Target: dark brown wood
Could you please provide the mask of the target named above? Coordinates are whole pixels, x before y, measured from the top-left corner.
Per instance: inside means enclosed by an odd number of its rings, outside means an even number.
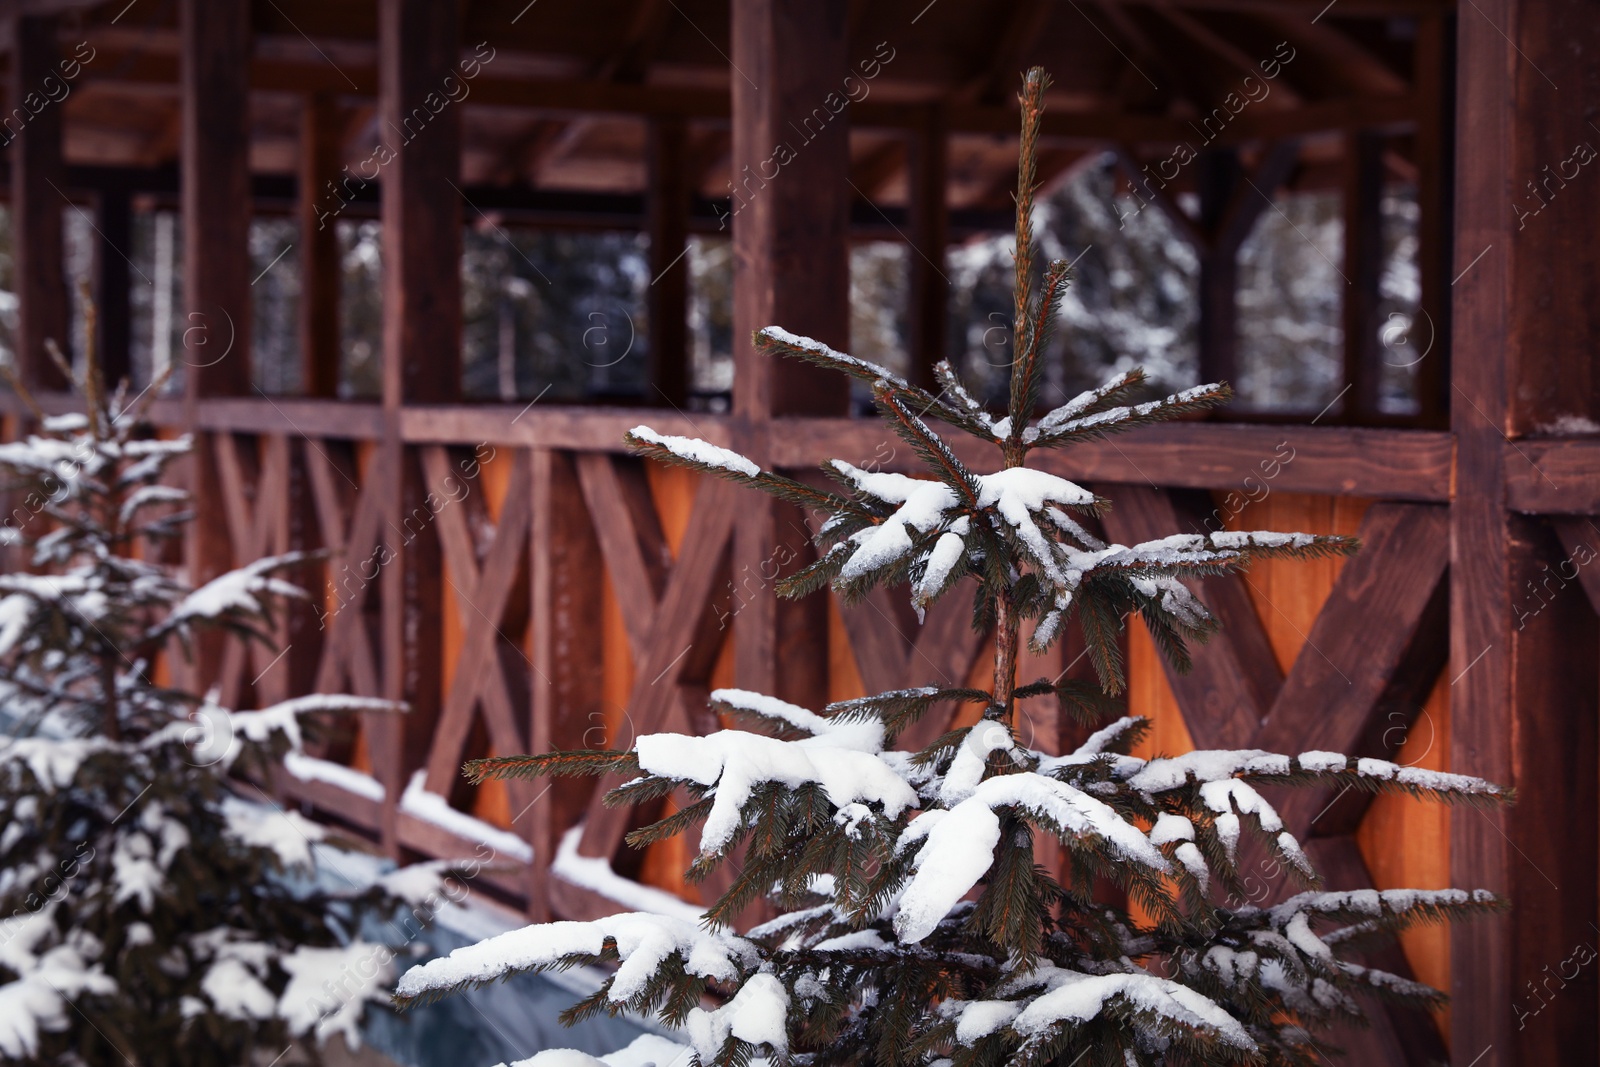
[[[127,189],[100,190],[95,197],[96,235],[94,257],[94,293],[97,333],[94,347],[104,380],[113,388],[130,375],[130,256],[132,251],[131,200]]]
[[[184,253],[184,346],[179,358],[190,398],[243,395],[251,391],[251,277],[249,255],[249,214],[239,208],[250,201],[249,147],[249,108],[250,14],[248,0],[181,0],[183,86],[181,188]]]
[[[681,119],[656,119],[649,127],[649,165],[647,201],[651,280],[647,293],[649,377],[654,392],[648,399],[679,407],[686,404],[689,390],[688,307],[690,265],[686,254],[690,196],[685,156],[688,129]]]
[[[1424,426],[1441,427],[1447,424],[1450,399],[1449,369],[1453,235],[1453,156],[1455,111],[1454,59],[1455,17],[1440,11],[1419,18],[1414,63],[1419,115],[1415,136],[1419,217],[1417,234],[1420,295],[1418,316],[1407,336],[1403,353],[1386,354],[1385,359],[1398,365],[1416,361],[1419,412]]]
[[[1215,235],[1222,225],[1230,204],[1244,203],[1243,196],[1256,194],[1244,186],[1237,150],[1229,148],[1214,148],[1203,151],[1193,164],[1199,200],[1199,228],[1213,236],[1213,248],[1201,260],[1198,285],[1198,309],[1197,343],[1200,378],[1205,382],[1237,381],[1237,245],[1222,250],[1215,247]]]
[[[1238,510],[1256,483],[1265,482],[1278,491],[1444,503],[1450,496],[1451,447],[1449,435],[1423,432],[1298,425],[1263,425],[1180,422],[1142,428],[1107,439],[1033,453],[1029,464],[1081,482],[1114,482],[1220,490],[1225,510]],[[896,456],[887,466],[909,463],[903,443],[876,420],[780,420],[772,436],[772,463],[784,467],[810,467],[828,457]],[[959,456],[975,470],[986,471],[999,467],[999,451],[963,434],[953,433],[946,437]]]
[[[776,323],[844,349],[849,341],[847,236],[850,198],[848,135],[851,114],[842,81],[851,70],[846,51],[844,0],[753,0],[732,7],[733,125],[731,212],[736,265],[734,286],[735,410],[748,418],[771,414],[842,415],[849,395],[843,377],[793,360],[772,361],[756,355],[748,340],[760,328]],[[757,71],[759,83],[737,72]]]
[[[1534,596],[1522,602],[1518,612],[1529,613],[1540,608],[1544,602],[1560,592],[1577,579],[1594,610],[1600,613],[1600,568],[1594,565],[1600,561],[1600,524],[1593,515],[1576,518],[1556,518],[1550,522],[1561,541],[1566,557],[1540,580],[1536,590],[1528,590]]]
[[[1378,309],[1380,275],[1383,269],[1382,203],[1384,138],[1368,132],[1349,132],[1345,136],[1342,184],[1344,297],[1341,310],[1344,335],[1344,381],[1351,387],[1344,400],[1346,415],[1357,422],[1378,414],[1381,376]]]
[[[1380,502],[1369,508],[1358,531],[1363,549],[1344,566],[1270,712],[1248,747],[1281,752],[1318,750],[1360,755],[1378,754],[1359,750],[1362,739],[1383,732],[1390,724],[1378,718],[1401,682],[1412,697],[1419,688],[1400,670],[1414,646],[1414,638],[1446,570],[1448,518],[1446,508]],[[1287,827],[1298,837],[1306,837],[1312,821],[1333,799],[1316,790],[1294,789],[1274,797]]]
[[[1433,1020],[1424,1012],[1389,1004],[1375,998],[1362,998],[1363,1007],[1367,1010],[1370,1027],[1348,1027],[1337,1030],[1332,1038],[1344,1051],[1344,1057],[1328,1062],[1339,1062],[1356,1067],[1375,1067],[1379,1065],[1423,1065],[1447,1062],[1449,1053]],[[1306,842],[1307,856],[1331,889],[1352,891],[1376,889],[1357,841],[1348,834]],[[1415,981],[1404,951],[1395,942],[1370,949],[1362,955],[1362,963]]]
[[[948,180],[948,138],[943,119],[943,109],[935,103],[926,107],[924,121],[913,130],[910,141],[908,179],[910,197],[908,346],[911,357],[911,381],[925,387],[933,385],[933,368],[945,358],[949,321],[949,279],[946,272],[946,251],[949,240],[946,195]]]
[[[1600,514],[1600,436],[1572,438],[1507,440],[1502,444],[1506,502],[1509,508],[1522,513],[1580,515]],[[1468,413],[1474,418],[1480,418],[1469,406]]]
[[[384,170],[385,186],[382,200],[384,300],[384,396],[387,407],[414,402],[446,403],[460,395],[461,302],[458,264],[461,252],[459,173],[461,136],[461,107],[441,106],[444,79],[458,77],[457,9],[453,0],[381,0],[379,8],[381,92],[379,135],[395,154]]]
[[[330,182],[336,188],[344,162],[342,156],[345,115],[335,95],[325,93],[307,95],[302,102],[298,198],[300,288],[299,326],[301,350],[301,391],[309,397],[336,397],[340,374],[341,339],[339,314],[342,268],[337,226],[339,200],[329,196]]]
[[[684,676],[684,661],[699,644],[705,644],[708,616],[712,632],[720,632],[721,619],[715,607],[717,590],[727,584],[727,563],[735,513],[744,502],[734,497],[743,491],[719,479],[704,477],[699,485],[681,549],[659,603],[646,655],[636,660],[634,681],[627,707],[638,734],[668,730],[688,733],[691,728],[677,694],[677,681]],[[588,809],[580,850],[583,855],[612,858],[623,841],[629,812],[604,806],[598,798],[619,782],[609,779],[601,782]]]
[[[0,132],[0,143],[8,144],[11,164],[11,211],[14,257],[14,286],[19,304],[15,345],[18,375],[30,389],[57,389],[66,387],[66,379],[47,355],[46,342],[51,341],[70,354],[69,305],[64,269],[62,212],[67,206],[62,155],[63,106],[59,102],[62,90],[56,19],[48,17],[15,17],[5,20],[12,44],[6,99],[10,111]],[[56,89],[50,93],[47,78]]]

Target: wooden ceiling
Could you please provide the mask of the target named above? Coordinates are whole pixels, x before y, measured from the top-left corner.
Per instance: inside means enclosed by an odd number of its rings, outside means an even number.
[[[943,102],[950,132],[948,203],[954,209],[1004,209],[1014,180],[1014,114],[1007,100],[1021,68],[1040,63],[1055,77],[1043,170],[1056,177],[1108,143],[1122,143],[1147,160],[1167,156],[1177,141],[1197,142],[1200,122],[1230,96],[1256,93],[1219,139],[1252,147],[1269,138],[1364,127],[1403,132],[1414,126],[1432,87],[1414,84],[1418,36],[1453,10],[1433,0],[1031,0],[850,0],[847,17],[852,56],[889,56],[872,79],[857,81],[851,111],[852,181],[861,197],[889,205],[906,199],[907,132],[923,104]],[[460,0],[467,52],[480,42],[493,53],[464,100],[463,184],[614,193],[643,191],[647,124],[652,116],[680,116],[689,122],[691,181],[703,197],[726,195],[729,179],[729,79],[744,77],[730,62],[728,0]],[[158,167],[175,161],[179,142],[177,0],[8,0],[0,12],[59,11],[64,53],[86,41],[95,51],[65,103],[65,153],[69,165]],[[262,174],[293,174],[300,149],[300,117],[308,93],[330,94],[343,111],[345,155],[352,166],[369,156],[376,140],[377,10],[376,0],[256,0],[251,167]],[[1307,141],[1305,161],[1337,154],[1339,138]],[[1292,53],[1274,81],[1261,81],[1261,62]],[[1390,163],[1403,174],[1408,150],[1401,138]]]

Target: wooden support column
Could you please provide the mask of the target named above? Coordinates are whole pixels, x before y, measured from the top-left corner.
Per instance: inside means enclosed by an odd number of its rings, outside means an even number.
[[[1383,179],[1383,137],[1369,132],[1351,131],[1345,135],[1342,186],[1345,285],[1342,304],[1344,379],[1350,386],[1345,408],[1349,421],[1362,422],[1377,414],[1380,389],[1378,294],[1383,258],[1381,203]]]
[[[948,237],[948,212],[946,200],[948,145],[944,110],[938,103],[920,108],[911,135],[909,158],[910,210],[909,215],[911,247],[909,261],[910,285],[909,342],[912,383],[928,387],[933,386],[933,368],[944,359],[948,332],[949,284],[946,268]]]
[[[1458,17],[1458,102],[1451,423],[1457,446],[1456,493],[1451,514],[1451,770],[1490,777],[1519,789],[1519,806],[1485,812],[1457,811],[1452,819],[1451,864],[1454,885],[1492,889],[1512,900],[1510,914],[1452,927],[1452,1062],[1485,1067],[1595,1062],[1600,1053],[1594,965],[1578,946],[1596,946],[1595,634],[1562,597],[1527,619],[1528,580],[1555,551],[1546,533],[1505,512],[1506,482],[1526,460],[1505,441],[1564,416],[1596,417],[1593,339],[1600,331],[1600,202],[1586,172],[1560,178],[1561,163],[1596,137],[1577,101],[1600,99],[1600,70],[1588,59],[1600,51],[1600,26],[1589,4],[1569,0],[1530,5],[1507,0],[1480,0]]]
[[[1442,428],[1447,424],[1450,405],[1450,343],[1454,200],[1452,176],[1455,129],[1455,15],[1436,13],[1419,16],[1414,66],[1420,117],[1416,134],[1419,221],[1417,258],[1420,277],[1420,312],[1406,340],[1412,349],[1405,357],[1387,356],[1396,363],[1418,360],[1416,385],[1421,423],[1430,428]]]
[[[383,346],[384,490],[381,497],[388,521],[385,534],[394,559],[383,571],[382,673],[385,696],[406,701],[412,710],[402,720],[380,719],[382,744],[374,746],[374,760],[394,801],[413,771],[424,763],[442,700],[442,624],[445,583],[440,547],[418,459],[400,440],[401,407],[414,403],[446,403],[459,399],[461,378],[460,195],[461,107],[450,103],[435,112],[425,101],[437,100],[447,77],[458,76],[458,10],[454,0],[379,0],[379,136],[395,153],[385,170],[382,203],[384,326]],[[394,850],[395,808],[385,812],[384,841]]]
[[[103,188],[96,197],[97,232],[94,258],[97,337],[95,341],[95,350],[105,382],[113,388],[130,374],[130,265],[128,257],[132,249],[131,198],[127,188]]]
[[[298,217],[301,273],[299,323],[302,365],[301,386],[304,396],[335,397],[338,389],[341,347],[339,315],[341,267],[336,221],[337,210],[343,202],[328,196],[328,182],[337,182],[341,167],[345,116],[334,94],[319,93],[306,96],[303,102],[300,152]]]
[[[1200,379],[1205,382],[1226,381],[1237,384],[1237,246],[1218,249],[1214,243],[1210,253],[1201,257],[1199,284],[1198,358]],[[1235,149],[1214,149],[1200,153],[1195,163],[1200,205],[1199,227],[1204,233],[1215,234],[1240,190],[1242,171]]]
[[[55,17],[15,16],[10,21],[12,44],[6,100],[9,115],[0,129],[0,142],[10,145],[11,188],[15,291],[19,300],[16,361],[17,372],[25,385],[34,390],[63,389],[68,383],[47,355],[45,342],[52,339],[66,352],[70,351],[68,290],[65,282],[62,214],[68,205],[63,190],[65,180],[62,156],[62,105],[46,96],[45,78],[59,79]]]
[[[248,0],[182,0],[180,11],[182,103],[180,185],[184,260],[183,350],[173,354],[185,384],[185,420],[197,439],[190,466],[195,510],[201,517],[223,515],[225,493],[210,436],[197,430],[198,407],[204,398],[245,395],[250,389],[251,279],[248,246],[250,211],[248,76],[251,44]],[[190,525],[185,547],[188,578],[196,586],[246,560],[235,561],[225,522],[203,520]],[[195,688],[202,689],[216,681],[221,664],[220,634],[200,640],[193,663]]]
[[[735,373],[735,445],[759,463],[768,455],[773,415],[844,415],[850,396],[845,376],[798,362],[757,356],[748,341],[755,330],[775,324],[843,349],[848,343],[848,111],[842,87],[847,72],[845,0],[741,0],[732,7],[733,124],[732,153]],[[772,589],[773,560],[791,560],[785,571],[803,564],[808,544],[801,515],[768,499],[756,498],[741,506],[733,559],[734,583],[749,575],[754,583],[734,619],[736,684],[806,703],[817,700],[825,690],[825,602],[819,597],[780,606]]]
[[[655,389],[647,389],[647,402],[683,407],[687,401],[689,385],[687,312],[689,288],[689,265],[686,250],[690,192],[686,161],[687,128],[683,119],[663,117],[652,120],[649,130],[649,168],[647,202],[651,280],[648,296],[649,379]]]

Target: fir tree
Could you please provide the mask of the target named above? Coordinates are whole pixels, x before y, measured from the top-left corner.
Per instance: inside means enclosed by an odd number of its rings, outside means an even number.
[[[87,411],[47,418],[34,406],[40,432],[0,448],[11,512],[0,527],[0,542],[31,560],[32,572],[0,575],[0,1063],[94,1065],[160,1064],[224,1067],[281,1056],[293,1039],[338,1033],[359,1045],[357,1026],[368,1003],[387,988],[391,949],[358,938],[362,921],[392,919],[407,902],[423,902],[437,874],[424,869],[341,884],[318,876],[317,861],[334,861],[322,826],[280,810],[241,773],[264,780],[278,758],[302,750],[302,717],[321,710],[404,710],[386,702],[335,696],[303,697],[257,711],[235,712],[159,680],[159,659],[194,651],[198,635],[221,628],[248,640],[270,640],[273,603],[305,593],[276,575],[297,557],[267,558],[191,589],[155,560],[190,519],[184,493],[160,482],[169,465],[191,449],[190,438],[158,439],[140,430],[141,409],[103,388],[91,356],[86,377],[76,379]]]
[[[828,584],[847,601],[877,584],[907,584],[918,612],[968,577],[977,585],[974,625],[996,635],[992,684],[985,690],[931,686],[834,703],[819,713],[764,695],[728,689],[711,694],[714,709],[752,724],[703,736],[645,735],[628,751],[575,751],[474,761],[473,779],[615,773],[627,780],[606,799],[627,805],[687,794],[677,813],[629,835],[635,847],[699,827],[699,855],[687,874],[700,880],[742,847],[742,868],[698,923],[643,913],[533,926],[468,946],[407,972],[397,988],[400,1002],[422,1001],[516,973],[581,965],[615,965],[608,980],[564,1018],[630,1010],[686,1031],[681,1063],[741,1067],[755,1057],[814,1066],[1308,1064],[1321,1062],[1311,1035],[1331,1023],[1360,1021],[1359,993],[1430,1007],[1443,999],[1434,989],[1350,962],[1349,953],[1416,923],[1447,920],[1500,906],[1481,890],[1327,892],[1260,787],[1294,785],[1386,790],[1482,804],[1506,799],[1485,781],[1326,752],[1203,751],[1147,760],[1127,754],[1147,723],[1137,716],[1111,720],[1064,756],[1029,750],[1016,737],[1017,700],[1054,693],[1065,712],[1093,724],[1113,714],[1125,680],[1117,642],[1126,615],[1137,614],[1168,658],[1185,666],[1187,642],[1205,639],[1216,624],[1182,579],[1243,568],[1256,559],[1354,552],[1351,539],[1266,532],[1180,534],[1133,546],[1105,543],[1085,520],[1106,504],[1081,486],[1025,465],[1033,449],[1059,447],[1225,402],[1226,385],[1205,385],[1160,399],[1132,402],[1142,376],[1126,373],[1036,418],[1041,352],[1069,271],[1050,263],[1035,294],[1030,232],[1035,144],[1046,77],[1036,69],[1025,75],[1016,238],[1014,360],[1006,415],[996,418],[942,365],[937,396],[873,365],[774,327],[756,334],[758,349],[834,368],[868,383],[881,415],[922,461],[927,477],[866,471],[835,459],[822,468],[839,489],[814,489],[713,444],[635,428],[627,439],[638,454],[733,480],[825,514],[815,561],[782,581],[779,592],[798,597]],[[1020,647],[1047,648],[1074,617],[1082,628],[1099,686],[1017,678]],[[1304,890],[1268,906],[1240,905],[1247,834],[1267,850]],[[953,701],[983,705],[977,726],[954,730],[917,752],[895,749],[896,736],[932,707]],[[978,474],[957,458],[932,419],[995,446],[999,469]],[[555,1049],[525,1062],[549,1067],[594,1067],[602,1060]],[[779,917],[739,934],[731,920],[761,898]],[[1059,842],[1065,870],[1044,870],[1035,856],[1041,838]],[[668,1059],[653,1045],[610,1058],[613,1065]]]

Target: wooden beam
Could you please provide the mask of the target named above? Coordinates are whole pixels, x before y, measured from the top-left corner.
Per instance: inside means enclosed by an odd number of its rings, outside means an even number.
[[[95,349],[104,379],[113,388],[130,375],[131,310],[130,305],[130,256],[132,252],[131,197],[126,189],[104,189],[95,198],[96,232],[94,258],[94,293],[97,329]]]
[[[186,316],[185,350],[180,357],[191,403],[202,397],[245,395],[252,389],[250,341],[252,328],[249,247],[250,214],[239,207],[250,202],[249,156],[250,144],[248,64],[251,42],[247,0],[183,0],[180,9],[183,44],[183,108],[181,180]]]
[[[453,0],[379,0],[380,125],[383,137],[396,145],[395,157],[386,167],[382,212],[384,316],[382,390],[386,482],[381,495],[392,562],[382,570],[382,671],[385,696],[411,705],[402,722],[386,724],[373,755],[394,779],[393,796],[426,757],[442,698],[443,567],[436,530],[407,534],[407,516],[429,514],[428,489],[416,462],[401,440],[400,408],[407,403],[448,401],[459,397],[461,336],[459,175],[462,109],[449,106],[435,112],[425,102],[454,71],[459,58],[457,9]],[[388,811],[384,842],[392,850],[399,846],[397,809]]]
[[[924,121],[912,134],[908,172],[910,197],[909,312],[909,348],[911,356],[911,381],[928,389],[934,385],[933,368],[945,358],[949,325],[949,292],[951,284],[946,272],[949,233],[947,204],[948,138],[940,105],[928,105]]]
[[[1597,1055],[1594,974],[1583,974],[1530,1020],[1527,983],[1543,981],[1545,966],[1559,967],[1579,941],[1593,945],[1595,849],[1593,623],[1560,598],[1520,631],[1515,618],[1523,583],[1554,550],[1531,521],[1505,513],[1524,442],[1506,442],[1566,414],[1594,418],[1594,367],[1589,351],[1600,313],[1600,247],[1591,239],[1600,219],[1600,201],[1561,190],[1530,218],[1533,202],[1519,195],[1565,157],[1557,147],[1593,139],[1593,129],[1564,100],[1600,95],[1600,72],[1580,58],[1600,51],[1600,26],[1586,5],[1570,0],[1528,6],[1505,0],[1479,0],[1458,19],[1455,236],[1451,392],[1460,491],[1451,509],[1452,641],[1452,770],[1487,777],[1519,789],[1519,805],[1453,819],[1450,852],[1452,884],[1492,889],[1516,902],[1510,914],[1451,927],[1452,1058],[1484,1067],[1593,1060]]]
[[[1373,730],[1374,717],[1395,682],[1446,570],[1448,516],[1444,508],[1381,502],[1369,508],[1357,533],[1363,549],[1345,564],[1262,727],[1248,745],[1270,751],[1327,751],[1352,753]],[[1331,800],[1314,789],[1279,790],[1274,798],[1290,832],[1306,838],[1313,819]]]
[[[1010,6],[1000,24],[1000,30],[995,40],[982,51],[978,71],[951,95],[954,100],[970,103],[1003,104],[1017,89],[1019,76],[1027,65],[1026,58],[1056,8],[1052,0],[1023,0]]]
[[[66,205],[62,151],[63,106],[47,94],[46,78],[59,85],[57,27],[55,18],[23,16],[6,20],[15,45],[11,57],[6,99],[10,110],[0,128],[0,138],[11,147],[11,213],[15,259],[14,284],[18,300],[18,325],[14,343],[17,372],[24,384],[32,390],[65,388],[67,380],[47,355],[46,341],[54,341],[70,359],[69,302],[65,278],[62,213]]]
[[[1383,187],[1383,138],[1368,132],[1348,132],[1344,138],[1342,194],[1343,254],[1345,283],[1342,305],[1344,380],[1350,387],[1343,407],[1347,418],[1358,422],[1378,414],[1381,382],[1378,305],[1380,281],[1384,263],[1381,206]]]
[[[1408,334],[1406,354],[1385,357],[1397,365],[1416,361],[1416,387],[1422,424],[1434,429],[1447,425],[1450,400],[1448,365],[1450,345],[1453,226],[1453,155],[1455,119],[1454,64],[1454,17],[1447,14],[1432,14],[1419,19],[1413,65],[1419,117],[1415,135],[1419,219],[1417,259],[1420,285],[1418,320]]]
[[[1191,645],[1192,669],[1181,674],[1163,660],[1163,667],[1196,745],[1206,748],[1245,748],[1278,696],[1284,679],[1248,592],[1244,574],[1224,574],[1186,582],[1222,624],[1221,632],[1203,644]],[[1211,533],[1204,520],[1209,510],[1209,498],[1176,498],[1173,493],[1139,484],[1123,484],[1107,489],[1113,506],[1103,519],[1108,537],[1120,543],[1132,545],[1178,533]]]
[[[337,184],[343,164],[342,154],[345,117],[336,97],[329,94],[310,94],[303,98],[298,183],[299,263],[301,272],[299,322],[302,367],[301,390],[307,396],[329,398],[337,396],[342,348],[339,313],[342,266],[336,219],[342,201],[326,194],[330,183]]]
[[[651,281],[647,291],[649,379],[657,393],[647,398],[651,401],[662,400],[675,408],[686,405],[689,391],[688,310],[690,265],[686,256],[690,199],[686,159],[687,126],[681,120],[657,119],[650,123],[647,204]]]

